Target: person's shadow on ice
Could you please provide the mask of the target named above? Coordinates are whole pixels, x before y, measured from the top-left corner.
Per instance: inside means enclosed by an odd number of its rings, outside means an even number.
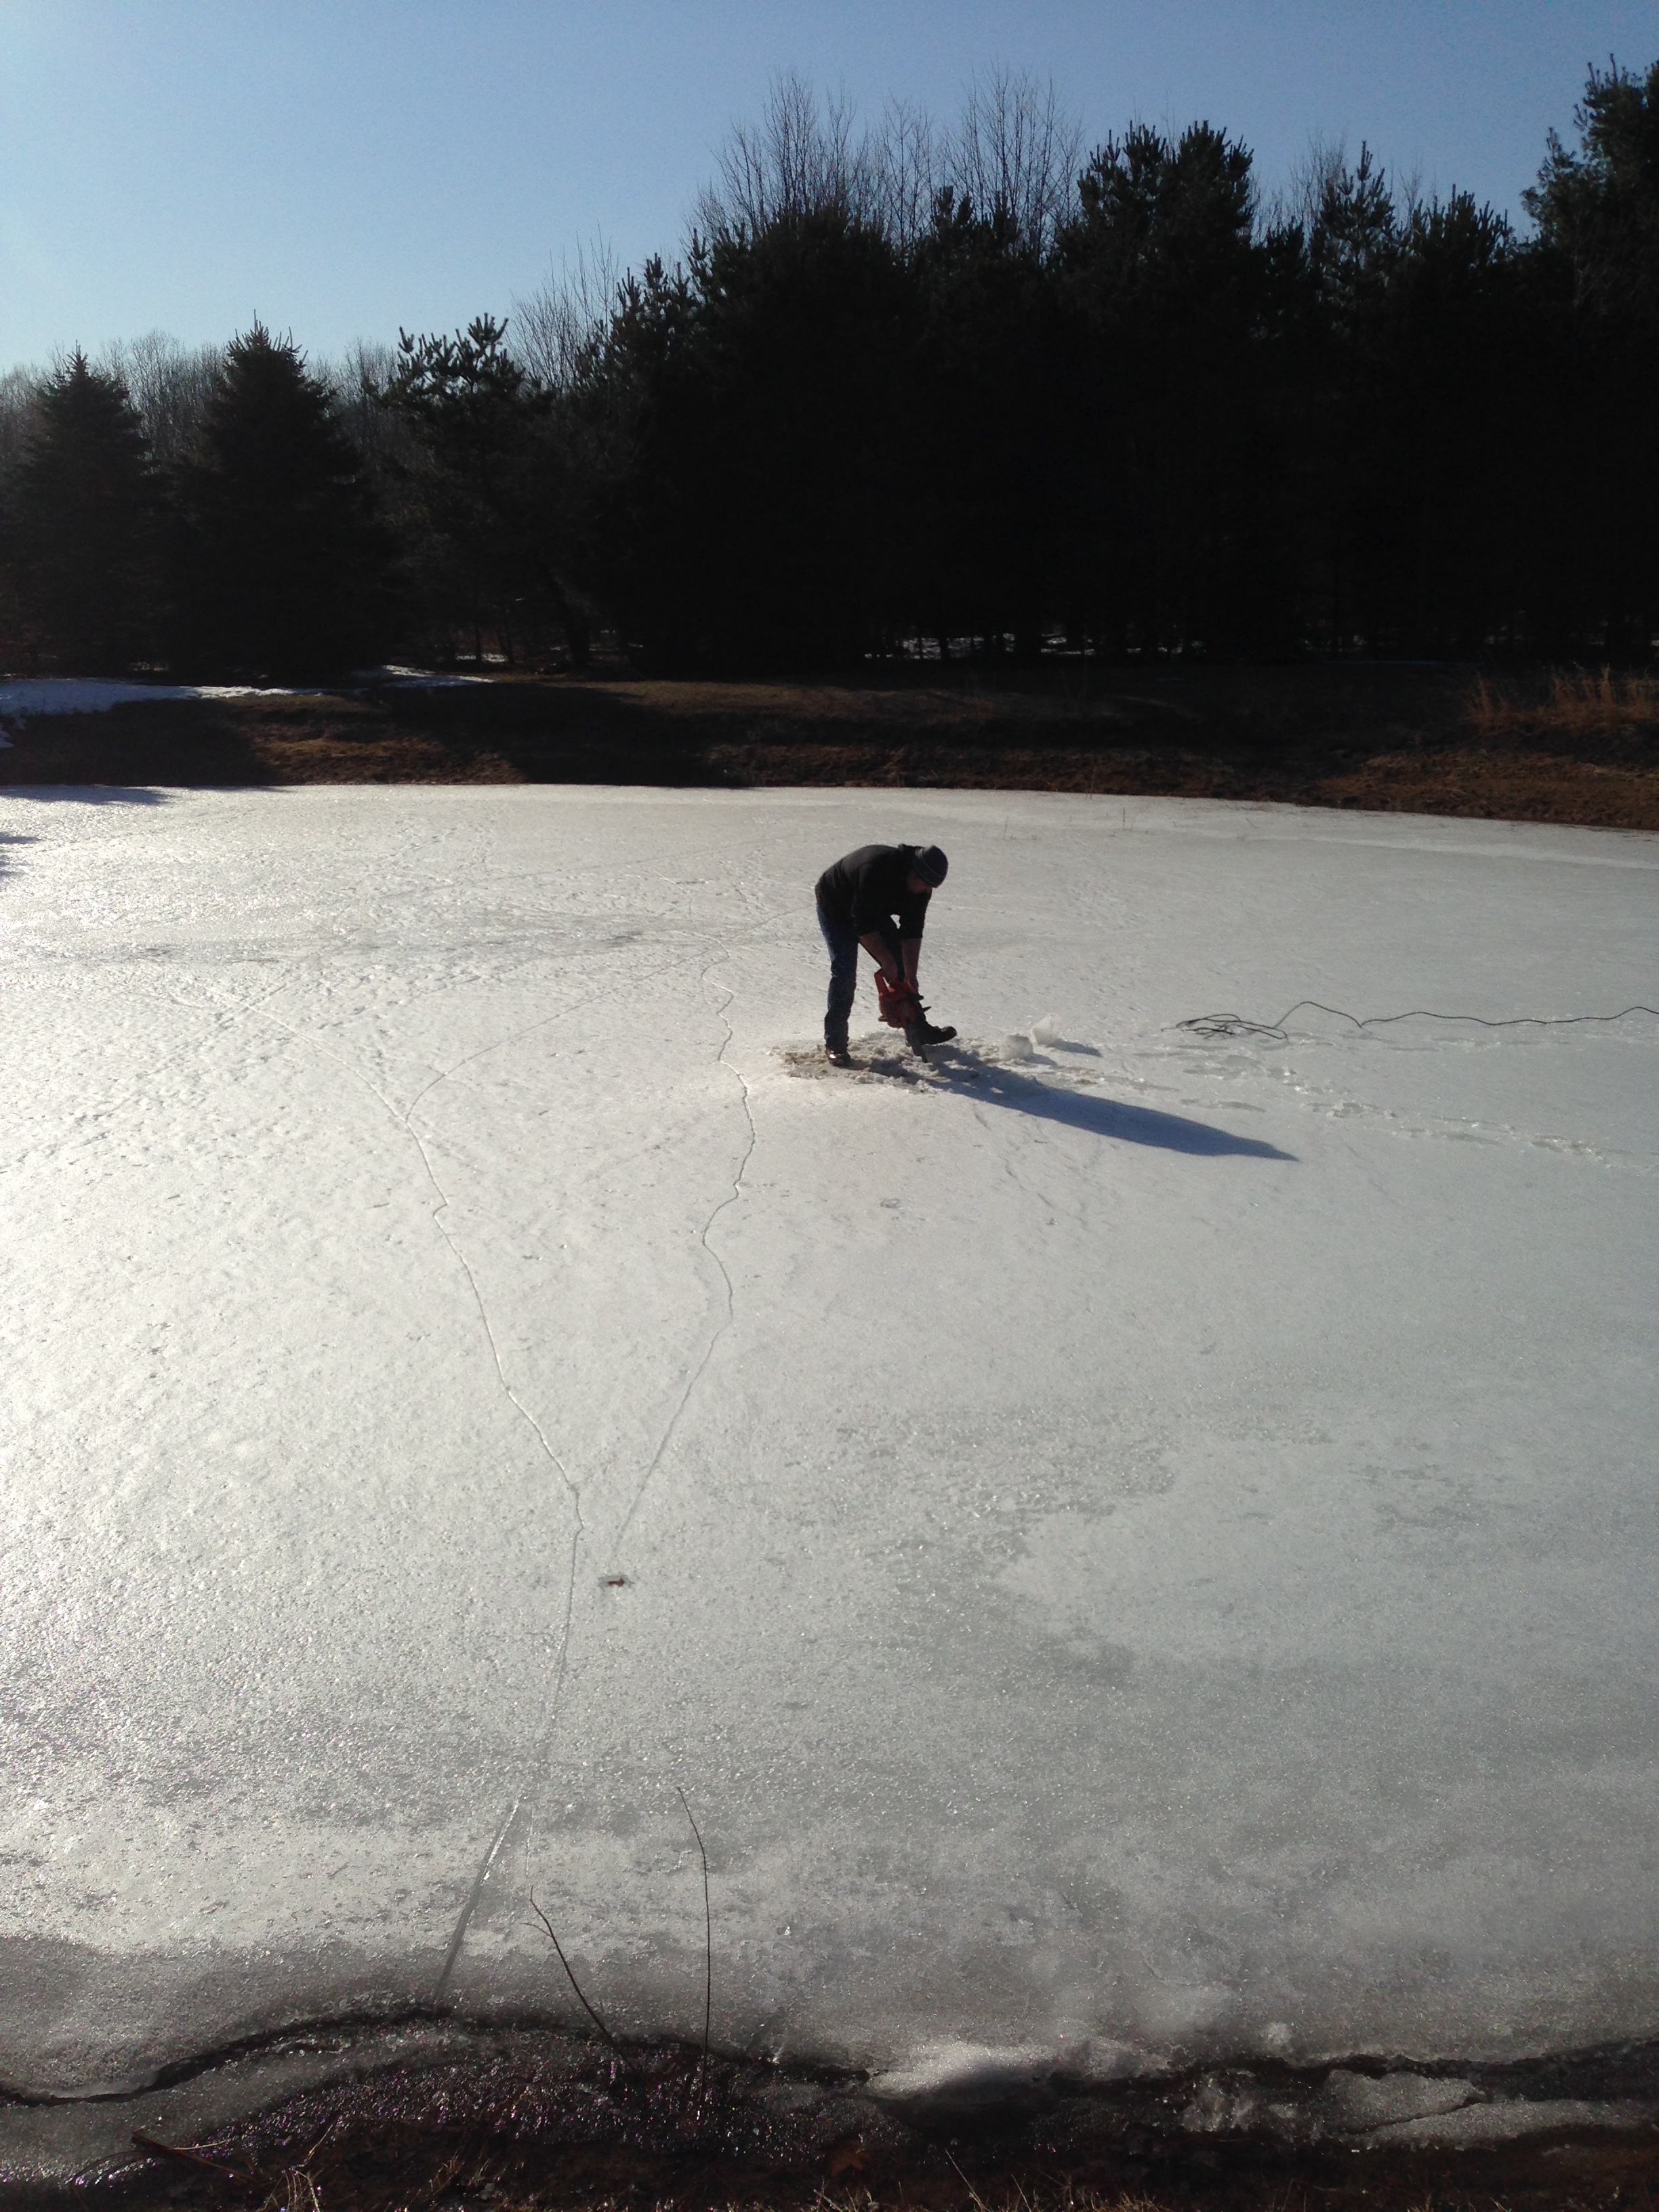
[[[963,1094],[982,1103],[994,1104],[1121,1142],[1148,1146],[1194,1156],[1240,1156],[1293,1163],[1296,1158],[1270,1143],[1246,1137],[1188,1117],[1072,1090],[1048,1086],[1037,1079],[1012,1076],[987,1064],[960,1085]]]

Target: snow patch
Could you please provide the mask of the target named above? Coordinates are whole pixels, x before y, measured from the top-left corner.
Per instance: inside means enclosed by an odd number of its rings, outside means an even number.
[[[356,672],[356,680],[367,685],[391,688],[454,688],[489,684],[489,677],[455,672],[438,672],[398,665],[387,665],[380,668]]]
[[[106,712],[116,706],[132,703],[253,696],[304,696],[292,687],[240,685],[180,685],[142,684],[109,679],[64,678],[0,678],[0,719],[19,721],[43,716]]]
[[[1056,2053],[1039,2047],[999,2047],[950,2039],[924,2049],[905,2065],[875,2075],[870,2085],[872,2094],[884,2100],[896,2102],[981,2103],[1046,2081],[1056,2069]]]
[[[336,687],[318,685],[175,684],[77,678],[0,678],[0,720],[18,723],[37,717],[106,712],[117,706],[138,703],[258,697],[318,696]],[[453,688],[489,683],[487,677],[392,665],[356,672],[354,682],[367,688]]]

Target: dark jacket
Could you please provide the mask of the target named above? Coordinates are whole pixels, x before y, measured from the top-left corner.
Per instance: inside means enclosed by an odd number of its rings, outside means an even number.
[[[852,926],[860,938],[878,930],[888,919],[896,917],[901,940],[921,938],[931,891],[913,892],[908,885],[919,847],[870,845],[850,853],[825,870],[816,887],[817,903],[828,915]]]

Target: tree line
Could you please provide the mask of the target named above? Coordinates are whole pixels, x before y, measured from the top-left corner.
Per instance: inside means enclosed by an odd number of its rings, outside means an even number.
[[[12,670],[269,677],[318,676],[404,653],[584,664],[602,630],[647,666],[734,670],[828,668],[882,653],[1034,656],[1059,644],[1109,657],[1501,656],[1647,660],[1659,625],[1659,66],[1590,72],[1571,148],[1551,134],[1522,234],[1468,194],[1402,191],[1365,150],[1317,153],[1288,193],[1263,198],[1248,148],[1207,122],[1174,134],[1137,124],[1088,151],[1050,95],[1013,76],[981,87],[950,133],[902,106],[860,135],[847,111],[783,80],[759,124],[734,132],[680,257],[623,275],[595,261],[496,318],[313,368],[295,343],[256,324],[222,349],[190,352],[158,337],[0,380],[0,659]]]

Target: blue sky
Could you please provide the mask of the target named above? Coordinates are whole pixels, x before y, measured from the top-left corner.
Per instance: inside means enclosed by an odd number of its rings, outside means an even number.
[[[406,328],[448,328],[532,288],[562,256],[601,232],[624,262],[675,246],[730,123],[757,113],[774,74],[790,68],[872,110],[895,94],[952,117],[972,76],[1004,65],[1051,78],[1094,140],[1133,118],[1177,125],[1202,115],[1243,137],[1271,188],[1321,135],[1371,144],[1389,165],[1442,191],[1455,184],[1516,213],[1552,123],[1566,132],[1588,64],[1613,54],[1644,69],[1659,54],[1659,0],[0,0],[0,367],[161,327],[187,342],[220,341],[258,315],[319,354]]]

